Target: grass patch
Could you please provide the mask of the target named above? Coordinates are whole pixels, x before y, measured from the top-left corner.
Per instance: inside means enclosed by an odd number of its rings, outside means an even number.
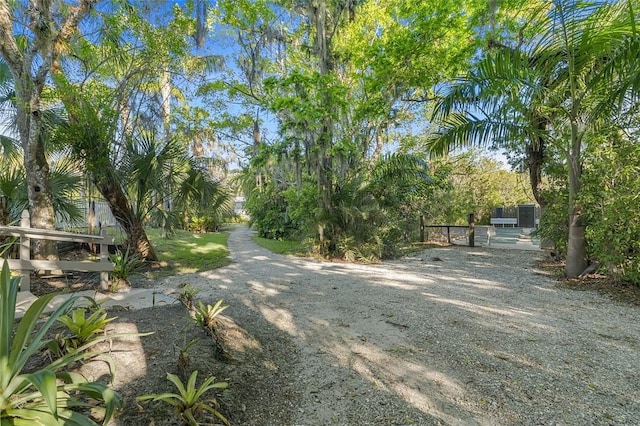
[[[176,230],[170,238],[162,238],[160,229],[146,229],[147,235],[155,249],[160,262],[160,267],[152,268],[146,273],[148,277],[155,278],[162,276],[199,272],[213,269],[225,266],[231,263],[227,246],[229,232],[209,233],[194,233],[182,230]]]
[[[252,238],[255,243],[264,248],[274,253],[287,255],[285,254],[303,255],[307,253],[301,241],[285,240],[276,240],[264,238],[263,237],[253,236]]]

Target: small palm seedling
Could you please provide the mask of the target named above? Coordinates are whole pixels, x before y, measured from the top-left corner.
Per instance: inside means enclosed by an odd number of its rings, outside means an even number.
[[[143,395],[136,398],[139,401],[162,401],[173,406],[184,423],[193,426],[198,426],[203,418],[208,413],[212,414],[225,424],[230,425],[229,421],[213,406],[217,406],[217,401],[214,397],[204,398],[205,394],[209,391],[215,389],[226,389],[228,385],[226,382],[215,382],[215,377],[210,377],[205,380],[200,387],[197,387],[196,382],[198,371],[194,371],[190,376],[186,385],[175,375],[167,372],[167,379],[173,383],[177,389],[179,393],[167,393]]]
[[[47,365],[36,371],[28,373],[24,371],[28,360],[34,355],[46,347],[46,333],[63,314],[72,307],[77,299],[72,297],[63,303],[40,323],[40,317],[54,295],[46,295],[38,298],[27,310],[14,331],[15,311],[20,278],[12,278],[6,260],[0,273],[0,424],[58,425],[63,424],[92,425],[96,423],[85,412],[101,412],[102,421],[107,424],[114,413],[121,405],[121,397],[104,383],[90,382],[80,374],[62,371],[67,367],[79,361],[95,358],[97,354],[89,351],[93,346],[107,339],[106,335],[95,338],[71,352],[54,359]]]
[[[205,305],[202,301],[198,301],[198,305],[195,311],[195,316],[194,318],[197,323],[206,328],[213,329],[215,324],[215,318],[223,311],[228,308],[228,305],[223,305],[223,299],[219,299],[213,306],[208,304]]]

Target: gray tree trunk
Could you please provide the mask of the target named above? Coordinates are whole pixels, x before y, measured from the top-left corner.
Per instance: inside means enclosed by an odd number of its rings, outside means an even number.
[[[98,0],[80,0],[74,5],[53,3],[49,0],[30,0],[27,5],[23,2],[3,2],[0,6],[0,53],[12,72],[15,87],[18,130],[24,153],[24,162],[32,227],[47,229],[54,229],[55,220],[50,183],[50,172],[46,157],[42,132],[42,114],[41,95],[48,77],[53,70],[60,71],[58,60],[64,48],[78,27],[79,22],[91,9]],[[54,241],[50,243],[35,243],[36,258],[57,258],[57,249]],[[24,29],[31,32],[31,38],[17,35],[14,30],[15,17],[21,15],[27,18]],[[64,16],[58,23],[53,16]],[[25,42],[29,45],[20,47],[20,43]]]
[[[577,213],[573,213],[570,218],[568,244],[567,244],[566,275],[570,278],[576,278],[585,270],[588,265],[586,253],[586,248],[585,229],[582,222],[581,214]]]

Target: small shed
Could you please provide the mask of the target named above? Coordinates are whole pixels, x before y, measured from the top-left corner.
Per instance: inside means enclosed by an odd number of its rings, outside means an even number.
[[[524,228],[534,228],[538,226],[539,222],[540,211],[539,207],[533,204],[525,204],[527,205],[522,205],[507,207],[498,207],[493,209],[492,216],[490,221],[491,225],[498,226],[506,226]]]

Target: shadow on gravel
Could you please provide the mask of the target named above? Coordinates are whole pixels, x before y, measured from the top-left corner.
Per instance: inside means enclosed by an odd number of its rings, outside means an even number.
[[[112,355],[117,364],[116,387],[124,397],[124,408],[112,424],[121,426],[128,425],[177,425],[181,424],[172,407],[162,402],[136,403],[135,397],[144,394],[176,391],[175,387],[166,378],[167,373],[179,374],[198,370],[198,386],[210,375],[229,383],[227,390],[217,394],[209,394],[205,397],[215,397],[220,405],[218,409],[235,425],[291,424],[291,415],[300,397],[288,387],[298,369],[296,349],[289,336],[270,325],[254,312],[242,308],[242,304],[230,301],[229,315],[245,330],[249,330],[245,336],[247,341],[242,352],[230,352],[233,358],[221,360],[216,356],[211,338],[190,318],[182,306],[177,305],[130,311],[118,312],[118,319],[114,324],[117,329],[131,332],[153,331],[153,335],[114,342]],[[194,339],[197,341],[188,350],[188,366],[178,362],[179,350]],[[233,342],[241,347],[241,342]]]
[[[220,287],[239,294],[244,303],[271,324],[296,340],[301,349],[300,379],[304,385],[298,424],[431,424],[442,422],[449,424],[557,423],[564,424],[640,424],[640,330],[635,326],[640,320],[637,309],[615,305],[593,293],[567,291],[557,287],[554,281],[538,274],[533,265],[536,256],[528,252],[459,248],[429,249],[412,259],[376,265],[329,263],[274,255],[254,247],[238,253],[239,262],[234,271],[215,271],[207,277],[221,282]]]

